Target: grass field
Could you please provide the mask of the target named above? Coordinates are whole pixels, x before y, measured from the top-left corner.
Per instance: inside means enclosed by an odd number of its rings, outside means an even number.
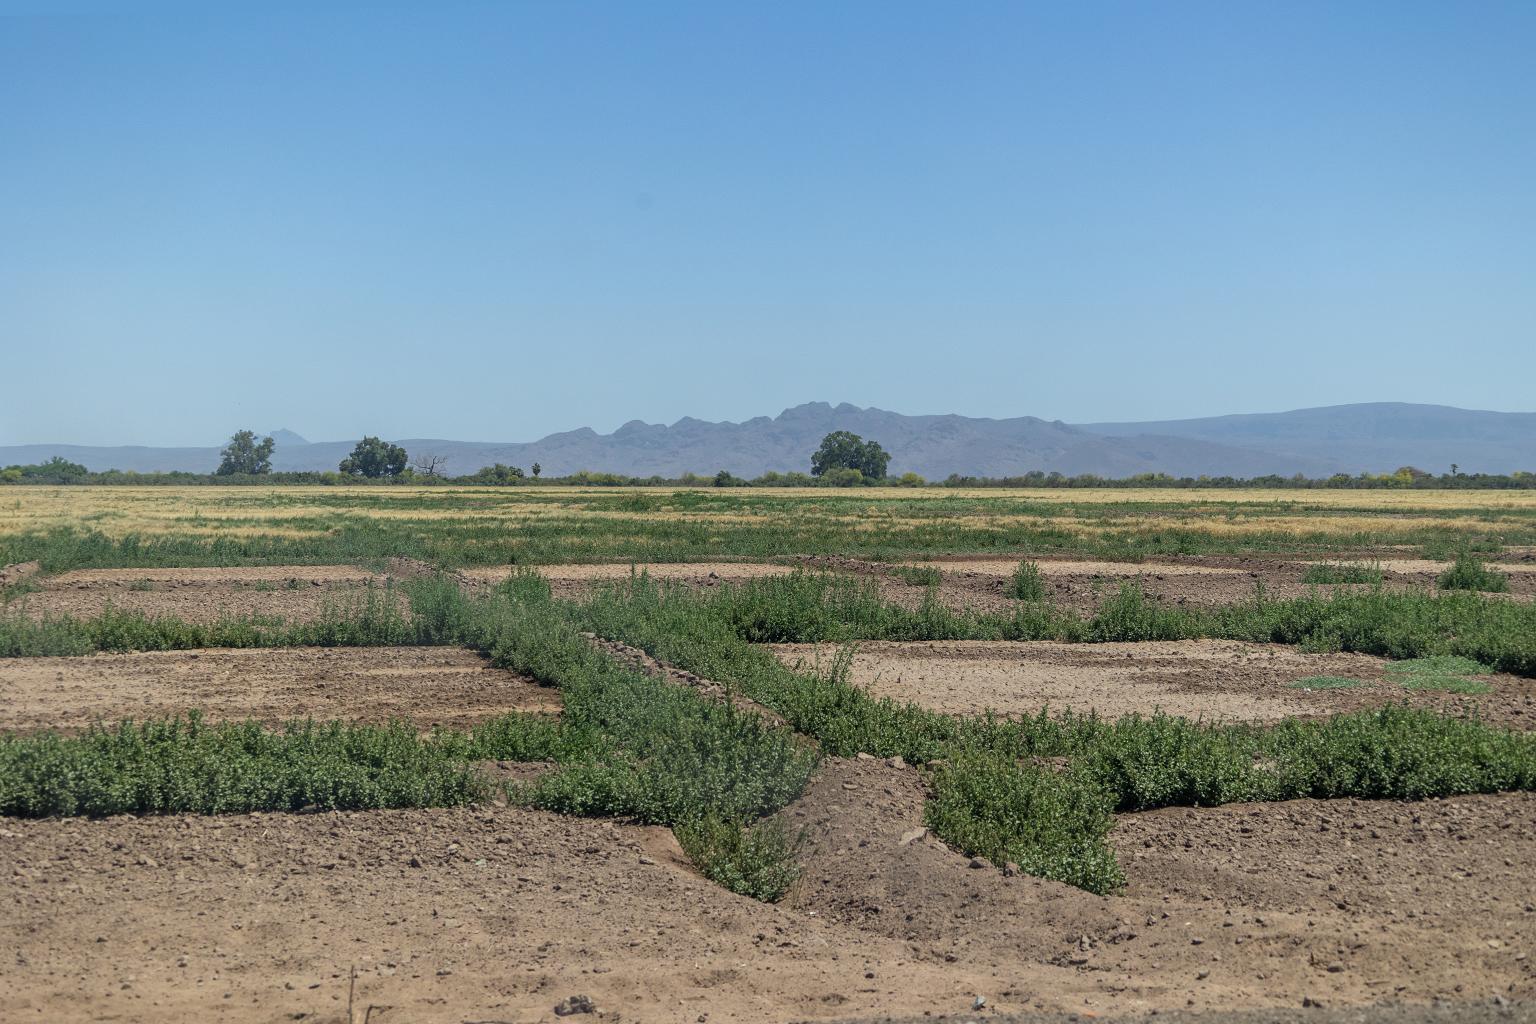
[[[848,492],[569,488],[461,488],[41,487],[8,489],[0,498],[0,563],[42,559],[51,571],[83,566],[334,562],[405,555],[444,565],[529,564],[607,560],[688,561],[728,556],[766,558],[805,555],[852,555],[883,558],[975,552],[1066,553],[1126,559],[1169,555],[1281,551],[1352,554],[1372,550],[1443,557],[1463,548],[1485,551],[1536,544],[1536,492],[1472,491],[1168,491],[1164,490],[918,491],[896,488]]]

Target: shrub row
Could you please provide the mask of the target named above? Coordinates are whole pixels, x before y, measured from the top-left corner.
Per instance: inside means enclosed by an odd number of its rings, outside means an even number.
[[[1257,590],[1250,601],[1209,609],[1172,608],[1147,597],[1136,582],[1127,582],[1090,617],[1041,602],[1021,603],[1007,614],[953,610],[931,593],[916,610],[884,601],[872,580],[799,572],[715,588],[698,600],[742,638],[755,642],[844,642],[854,640],[1053,640],[1069,642],[1130,642],[1210,638],[1293,644],[1317,651],[1351,651],[1398,659],[1438,655],[1464,656],[1504,672],[1536,677],[1536,605],[1463,592],[1407,593],[1381,589],[1276,600]]]

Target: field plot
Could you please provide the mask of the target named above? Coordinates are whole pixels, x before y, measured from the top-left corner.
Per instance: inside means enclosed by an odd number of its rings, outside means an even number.
[[[559,692],[488,664],[483,656],[457,648],[403,647],[210,650],[100,654],[87,657],[0,659],[0,730],[33,731],[44,728],[76,731],[97,722],[168,717],[199,711],[208,722],[254,719],[270,724],[306,718],[384,723],[398,718],[425,730],[437,725],[464,728],[509,712],[558,712]]]
[[[1090,613],[1130,581],[1150,596],[1170,604],[1211,607],[1251,600],[1260,589],[1270,598],[1297,598],[1317,591],[1327,594],[1379,585],[1394,592],[1432,591],[1452,562],[1427,559],[1371,559],[1303,560],[1288,557],[1186,556],[1178,561],[1107,562],[1060,558],[1036,559],[1048,601]],[[987,558],[958,557],[905,563],[906,567],[939,572],[938,595],[948,606],[995,610],[1009,607],[1008,583],[1020,562]],[[1492,563],[1487,568],[1506,576],[1508,598],[1527,601],[1536,600],[1536,560]],[[925,590],[897,576],[884,578],[881,588],[894,599],[912,604]],[[1358,571],[1363,582],[1317,582],[1341,577],[1341,569]]]
[[[852,660],[850,681],[875,695],[916,703],[943,713],[973,715],[989,711],[1007,715],[1035,715],[1045,708],[1116,718],[1126,714],[1150,715],[1157,711],[1189,718],[1241,721],[1277,721],[1290,715],[1315,714],[1334,709],[1316,698],[1327,695],[1287,688],[1302,679],[1325,675],[1348,675],[1376,679],[1381,676],[1379,659],[1358,655],[1306,655],[1289,648],[1222,641],[1199,640],[1134,644],[1067,644],[1048,642],[1011,643],[982,641],[870,642],[860,645]],[[839,649],[829,645],[775,645],[772,650],[791,668],[829,664]]]
[[[915,703],[945,714],[1031,716],[1045,710],[1095,714],[1105,718],[1159,713],[1215,721],[1277,722],[1288,717],[1328,715],[1396,702],[1446,707],[1473,707],[1484,720],[1523,729],[1536,728],[1536,683],[1515,676],[1488,676],[1487,691],[1472,696],[1434,691],[1405,691],[1402,679],[1389,673],[1391,663],[1377,657],[1350,653],[1310,654],[1291,647],[1221,640],[1089,644],[974,641],[862,642],[851,659],[849,681],[875,696]],[[841,650],[836,644],[771,644],[772,651],[791,668],[826,671]]]
[[[152,616],[169,616],[190,622],[207,623],[223,619],[253,617],[294,622],[315,621],[327,612],[362,600],[384,598],[403,610],[407,607],[401,595],[382,593],[392,577],[352,566],[299,566],[98,569],[78,570],[36,580],[37,590],[20,594],[8,603],[30,617],[60,616],[91,617],[109,609]]]
[[[1042,1012],[1103,1015],[1277,1007],[1528,1006],[1536,990],[1536,624],[1536,503],[1524,495],[1063,492],[720,493],[703,489],[24,489],[0,521],[0,779],[0,1018],[404,1023],[576,1019],[722,1022],[857,1021]],[[1438,589],[1450,556],[1471,549],[1508,582],[1504,595]],[[1023,559],[1039,563],[1038,597],[1006,592]],[[206,726],[165,725],[194,711]]]

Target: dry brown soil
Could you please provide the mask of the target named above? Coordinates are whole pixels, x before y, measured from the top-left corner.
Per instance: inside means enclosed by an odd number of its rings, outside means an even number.
[[[170,716],[197,709],[210,721],[254,718],[268,722],[307,718],[378,722],[402,718],[424,729],[439,725],[463,728],[512,711],[559,711],[560,692],[494,666],[480,655],[457,648],[410,647],[406,648],[285,648],[96,654],[84,657],[0,659],[0,730],[82,729],[95,722]]]
[[[1508,675],[1487,676],[1492,692],[1481,695],[1407,691],[1385,675],[1386,660],[1358,654],[1309,654],[1294,647],[1221,640],[1194,640],[1138,643],[1073,644],[1048,642],[940,641],[905,642],[867,641],[858,644],[850,669],[850,681],[876,695],[919,704],[944,713],[1034,715],[1043,709],[1097,712],[1102,717],[1161,712],[1206,720],[1275,721],[1288,716],[1326,715],[1400,701],[1455,713],[1473,706],[1486,721],[1515,728],[1536,729],[1536,681]],[[827,670],[840,648],[829,644],[778,644],[769,647],[789,667]],[[1299,689],[1294,685],[1305,678],[1330,675],[1358,679],[1364,684],[1354,689]]]
[[[296,622],[319,620],[329,609],[345,610],[368,599],[387,595],[405,613],[409,606],[402,592],[384,589],[393,577],[350,566],[263,566],[259,567],[206,567],[163,569],[111,569],[79,570],[37,580],[41,589],[14,597],[5,608],[37,618],[55,616],[94,617],[109,608],[202,623],[228,618],[256,617]]]
[[[1526,869],[1536,835],[1536,797],[1527,794],[1414,803],[1311,802],[1156,812],[1122,819],[1114,834],[1130,883],[1124,895],[1102,898],[1056,884],[977,867],[922,833],[920,773],[904,766],[856,758],[829,761],[802,799],[781,813],[807,835],[805,878],[777,908],[735,896],[695,876],[666,831],[510,808],[320,814],[0,822],[0,987],[4,1020],[344,1021],[351,968],[357,967],[355,1020],[394,1022],[553,1021],[560,1000],[587,994],[607,1021],[785,1021],[966,1012],[980,993],[991,1010],[1109,1012],[1397,1001],[1531,999],[1536,993],[1530,950],[1536,931],[1536,874]]]
[[[1316,591],[1324,594],[1363,589],[1362,585],[1311,585],[1303,579],[1312,560],[1258,556],[1191,556],[1172,561],[1122,563],[1050,558],[1037,558],[1050,602],[1091,614],[1126,582],[1136,582],[1148,595],[1172,605],[1213,606],[1251,600],[1259,584],[1271,598],[1296,598]],[[937,567],[943,574],[938,595],[948,606],[1007,611],[1017,603],[1006,595],[1007,585],[1020,560],[956,556],[908,565]],[[1375,563],[1384,571],[1383,585],[1390,590],[1434,590],[1438,577],[1450,563],[1401,559]],[[912,607],[921,601],[927,589],[885,574],[880,566],[837,559],[838,568],[869,573],[878,579],[886,597]],[[1536,563],[1519,561],[1491,564],[1491,568],[1508,574],[1508,599],[1529,601],[1536,597]],[[1334,561],[1370,563],[1370,559],[1345,558]]]

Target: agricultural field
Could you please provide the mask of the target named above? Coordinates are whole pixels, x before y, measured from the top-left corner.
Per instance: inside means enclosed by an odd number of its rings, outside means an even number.
[[[0,498],[0,1020],[431,1022],[577,1020],[748,1022],[1228,1015],[1277,1009],[1315,1017],[1406,1008],[1429,1019],[1504,1019],[1536,998],[1536,491],[818,490],[398,487],[15,487]]]

